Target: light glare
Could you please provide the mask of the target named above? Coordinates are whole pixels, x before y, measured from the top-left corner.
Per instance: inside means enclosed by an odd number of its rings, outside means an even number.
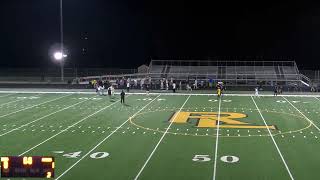
[[[64,57],[61,52],[56,52],[54,53],[54,57],[56,60],[60,60]]]

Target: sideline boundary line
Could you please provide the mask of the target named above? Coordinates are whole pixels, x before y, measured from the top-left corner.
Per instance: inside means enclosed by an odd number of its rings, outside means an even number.
[[[165,131],[160,139],[151,153],[138,173],[134,179],[135,180],[137,180],[144,169],[152,157],[158,147],[164,138],[170,128],[177,116],[180,111],[181,113],[181,111],[191,96],[189,95],[183,104],[180,108],[178,112],[175,113],[175,115],[169,125],[166,129],[166,131]]]
[[[149,105],[157,99],[161,95],[159,95],[156,97],[151,101],[141,108],[141,109],[131,116],[124,122],[119,126],[117,128],[101,141],[89,151],[77,161],[61,174],[54,180],[58,180],[60,178],[69,171],[75,166],[83,159],[87,156],[98,147],[111,136],[119,129],[124,125],[131,119],[135,117],[137,115]]]
[[[17,111],[12,112],[4,115],[1,115],[0,118],[5,117],[9,115],[17,113],[25,110],[30,109],[34,107],[39,106],[43,104],[45,104],[59,99],[69,96],[73,95],[72,94],[68,94],[68,95],[57,97],[59,98],[56,98],[43,102],[39,104],[34,105],[21,109]]]
[[[87,99],[82,101],[81,101],[72,105],[66,107],[57,111],[55,111],[39,118],[37,118],[37,119],[22,125],[19,127],[13,129],[2,134],[0,134],[0,138],[1,137],[14,131],[33,123],[45,118],[60,112],[75,106],[91,99]]]
[[[266,121],[263,116],[253,97],[251,95],[251,98],[259,113],[264,123],[267,128],[269,134],[278,152],[278,153],[280,156],[284,165],[285,165],[287,171],[291,179],[291,180],[295,180],[294,179],[288,166],[278,146],[270,130],[270,129],[267,124]]]
[[[319,131],[320,131],[320,128],[315,124],[313,124],[315,123],[306,116],[296,107],[287,99],[284,97],[283,98],[297,111],[308,121]],[[318,100],[320,101],[319,98]]]
[[[20,156],[21,156],[27,153],[41,145],[57,136],[62,133],[66,131],[72,127],[93,116],[106,109],[119,102],[121,100],[118,100],[102,108],[97,111],[96,111],[93,113],[92,113],[76,122],[64,129],[48,138],[34,146],[24,152],[19,155]]]
[[[216,140],[215,147],[215,157],[214,164],[213,179],[214,180],[216,179],[216,174],[217,164],[218,148],[219,132],[220,128],[219,130],[220,124],[220,116],[221,110],[220,112],[221,108],[221,96],[219,99],[218,111],[217,124]]]
[[[97,94],[96,92],[92,91],[21,91],[1,91],[0,89],[0,93],[25,93],[25,94],[29,93],[36,94],[36,93],[41,94]],[[186,96],[190,96],[188,95],[195,96],[216,96],[216,94],[214,93],[176,93],[160,92],[156,92],[152,93],[152,92],[148,94],[151,95],[171,95],[180,96],[178,95]],[[320,94],[309,94],[305,95],[297,94],[281,94],[283,95],[279,95],[280,98],[280,96],[289,97],[320,97]],[[223,94],[222,97],[227,96],[249,96],[249,97],[254,95],[254,91],[252,94],[246,94],[248,93],[241,94],[233,93],[227,94]],[[146,95],[146,93],[142,92],[131,92],[127,93],[125,94],[127,95]],[[272,97],[275,95],[271,94],[259,94],[260,97]],[[118,95],[121,93],[119,92],[115,92],[116,95]]]

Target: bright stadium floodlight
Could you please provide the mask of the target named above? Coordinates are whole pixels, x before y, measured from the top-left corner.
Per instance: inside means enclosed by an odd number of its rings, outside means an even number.
[[[54,55],[55,60],[62,60],[64,56],[63,56],[61,52],[55,52]]]
[[[61,52],[61,51],[57,51],[53,53],[53,57],[55,60],[60,62],[61,74],[61,81],[64,81],[64,61],[67,56],[67,55]]]
[[[62,59],[67,57],[67,55],[66,54],[62,54],[59,50],[57,53],[56,51],[53,55],[53,56],[55,60],[60,60],[58,61],[62,60],[64,60]]]

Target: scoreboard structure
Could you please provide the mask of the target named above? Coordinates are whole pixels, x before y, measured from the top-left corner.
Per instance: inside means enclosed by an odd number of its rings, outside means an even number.
[[[47,178],[54,178],[54,172],[55,164],[54,157],[44,156],[32,156],[28,157],[12,156],[5,156],[1,157],[1,178],[8,177],[14,178],[15,177],[28,177]]]

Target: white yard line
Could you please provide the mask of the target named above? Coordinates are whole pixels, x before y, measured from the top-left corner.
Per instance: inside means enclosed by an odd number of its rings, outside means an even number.
[[[214,164],[213,179],[214,180],[216,179],[217,165],[218,148],[219,133],[220,121],[220,116],[221,110],[220,112],[221,106],[221,98],[219,98],[218,112],[217,125],[216,139],[215,148],[215,155]]]
[[[270,130],[268,125],[267,125],[266,121],[263,116],[253,97],[251,95],[251,98],[257,109],[266,127],[273,142],[278,152],[278,153],[280,156],[284,165],[285,165],[285,167],[291,179],[291,180],[295,180],[294,179],[288,166],[278,146]]]
[[[178,112],[176,112],[174,116],[172,121],[171,121],[169,125],[166,129],[166,131],[165,131],[160,139],[147,159],[142,167],[134,179],[135,180],[137,180],[144,169],[152,157],[158,147],[164,138],[174,121],[177,116],[180,111],[181,113],[181,111],[191,96],[189,95],[188,97],[180,108]]]
[[[13,129],[2,134],[0,134],[0,138],[1,137],[14,131],[29,125],[30,124],[31,124],[45,118],[60,112],[75,106],[89,100],[90,99],[86,99],[86,100],[78,102],[78,103],[71,105],[59,110],[46,115],[39,118],[28,123],[24,124],[19,127]]]
[[[110,105],[104,107],[97,111],[96,111],[93,113],[85,117],[71,125],[57,133],[46,139],[38,144],[27,150],[19,155],[20,156],[21,156],[27,153],[41,145],[57,136],[62,133],[73,127],[83,121],[87,119],[104,110],[119,102],[121,100],[118,100],[116,101],[111,104],[108,104]]]
[[[34,105],[24,108],[20,110],[15,111],[4,115],[1,115],[0,118],[4,117],[17,113],[31,108],[42,105],[43,104],[45,104],[56,100],[72,95],[70,94],[63,96],[53,99],[43,102],[39,104]]]
[[[66,170],[60,175],[55,179],[57,180],[59,179],[64,175],[74,167],[82,160],[86,157],[93,151],[98,147],[111,136],[119,129],[124,125],[131,119],[133,118],[143,110],[149,105],[157,99],[161,95],[159,95],[143,107],[133,115],[130,117],[124,122],[119,126],[117,127],[115,131],[112,132],[106,137],[95,146],[87,153],[83,156],[77,161]]]
[[[308,121],[319,131],[320,131],[320,128],[315,124],[314,123],[313,121],[312,121],[306,116],[296,107],[288,100],[284,97],[283,98],[295,109]]]

